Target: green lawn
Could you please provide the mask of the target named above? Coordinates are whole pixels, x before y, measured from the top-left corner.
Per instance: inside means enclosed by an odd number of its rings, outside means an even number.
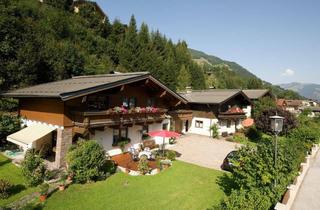
[[[33,188],[29,188],[25,186],[23,177],[21,173],[21,169],[11,163],[11,161],[2,155],[0,153],[0,179],[5,179],[9,181],[10,181],[10,183],[14,185],[13,194],[7,199],[0,199],[0,206],[4,206],[26,195],[35,191],[37,189]]]
[[[44,209],[52,209],[56,210],[61,209],[115,209],[117,210],[128,209],[132,210],[137,209],[141,210],[144,209],[173,209],[178,210],[182,209],[203,210],[219,202],[224,193],[217,183],[217,178],[222,176],[223,172],[217,171],[178,161],[175,161],[172,167],[154,176],[141,176],[135,177],[122,173],[118,173],[109,178],[105,181],[82,185],[78,184],[71,185],[66,191],[55,193],[45,202]]]

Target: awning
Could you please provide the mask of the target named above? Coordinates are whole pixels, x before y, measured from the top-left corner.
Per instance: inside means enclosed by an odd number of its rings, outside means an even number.
[[[8,136],[7,135],[7,140],[24,148],[24,150],[28,149],[32,147],[32,143],[45,136],[56,129],[56,128],[41,124],[34,124]]]

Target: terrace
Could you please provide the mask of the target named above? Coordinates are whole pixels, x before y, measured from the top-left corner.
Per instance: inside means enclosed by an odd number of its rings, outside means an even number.
[[[165,118],[165,114],[167,111],[167,109],[163,109],[150,107],[143,108],[137,107],[129,110],[119,107],[115,107],[110,109],[101,111],[72,111],[74,124],[79,127],[94,127],[107,126],[131,124],[142,124],[160,122]]]

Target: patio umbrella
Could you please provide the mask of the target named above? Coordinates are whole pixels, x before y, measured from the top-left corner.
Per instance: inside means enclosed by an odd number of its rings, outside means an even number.
[[[168,138],[175,137],[180,137],[180,134],[176,132],[172,131],[162,130],[160,131],[153,131],[148,133],[149,136],[154,137],[163,137],[163,147],[162,145],[163,154],[164,156],[164,152],[165,138],[168,137]]]
[[[254,125],[254,119],[250,118],[248,118],[243,121],[242,122],[242,126],[245,127],[250,127]]]

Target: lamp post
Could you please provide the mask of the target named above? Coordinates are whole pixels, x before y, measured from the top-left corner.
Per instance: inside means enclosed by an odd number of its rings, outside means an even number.
[[[276,115],[274,116],[270,116],[271,126],[271,128],[275,135],[275,150],[274,159],[275,169],[277,169],[277,158],[278,142],[278,138],[277,138],[279,134],[283,129],[283,124],[284,118],[280,116]],[[277,176],[275,179],[275,187],[277,184]]]

